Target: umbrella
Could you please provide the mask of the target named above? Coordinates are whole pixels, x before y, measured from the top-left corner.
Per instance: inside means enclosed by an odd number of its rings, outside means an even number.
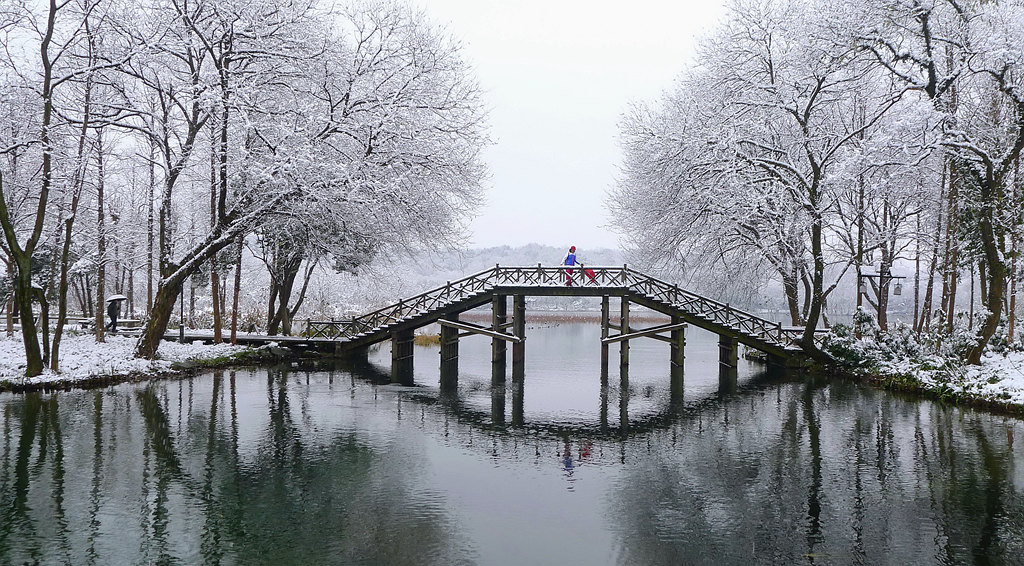
[[[110,295],[106,300],[106,302],[120,301],[129,299],[125,296],[120,294]]]

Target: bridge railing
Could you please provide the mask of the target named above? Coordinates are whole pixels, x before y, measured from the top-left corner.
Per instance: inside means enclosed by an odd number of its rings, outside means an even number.
[[[627,287],[650,298],[762,340],[779,344],[785,347],[793,346],[802,336],[802,330],[788,328],[731,306],[682,289],[677,286],[622,266],[544,266],[539,264],[535,267],[506,267],[496,266],[369,313],[346,321],[308,321],[307,336],[344,340],[376,331],[395,323],[424,314],[499,286],[560,286],[570,282],[573,286],[588,287]]]
[[[486,291],[493,286],[497,267],[474,274],[453,282],[447,282],[445,285],[366,314],[346,321],[309,321],[307,333],[311,337],[321,337],[342,340],[355,337],[378,330],[391,324],[422,314],[477,293]]]

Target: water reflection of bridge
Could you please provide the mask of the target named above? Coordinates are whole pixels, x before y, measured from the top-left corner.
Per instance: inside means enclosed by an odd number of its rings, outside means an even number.
[[[781,368],[769,365],[739,382],[735,373],[720,372],[717,393],[683,401],[683,377],[680,373],[671,376],[670,396],[661,399],[655,410],[630,417],[630,401],[633,396],[630,392],[627,368],[621,368],[620,383],[617,400],[612,393],[617,388],[609,387],[606,374],[602,374],[597,421],[526,421],[525,379],[515,379],[509,387],[507,383],[492,383],[490,390],[490,411],[471,406],[455,387],[431,391],[427,389],[406,391],[402,396],[423,405],[439,405],[459,420],[479,430],[502,434],[519,430],[523,430],[551,437],[620,438],[666,428],[689,415],[697,415],[708,407],[721,403],[725,399],[763,389],[765,384],[776,383],[787,374]],[[356,359],[340,363],[329,360],[319,361],[310,360],[306,364],[287,369],[302,371],[330,371],[339,369],[378,385],[395,385],[391,373],[366,360]]]
[[[719,338],[720,366],[723,378],[735,381],[739,343],[764,352],[770,365],[785,366],[801,354],[795,343],[803,330],[785,327],[626,267],[538,267],[495,267],[350,320],[308,322],[308,338],[335,340],[337,351],[357,353],[373,344],[388,340],[392,343],[392,381],[405,384],[412,383],[414,331],[426,325],[436,323],[441,325],[441,384],[450,387],[458,382],[459,339],[472,335],[483,335],[492,339],[492,376],[495,383],[505,381],[508,343],[512,343],[512,377],[515,382],[523,377],[526,347],[526,296],[600,297],[601,301],[601,343],[602,379],[607,380],[610,344],[619,344],[620,365],[625,376],[629,361],[629,342],[639,338],[651,338],[669,342],[672,376],[681,380],[685,355],[685,327],[691,324],[717,334]],[[630,325],[630,308],[634,303],[670,317],[669,323],[644,328]],[[459,314],[490,304],[491,324],[486,326],[459,320]],[[618,315],[612,316],[612,297],[619,301]],[[510,321],[509,298],[512,304]]]

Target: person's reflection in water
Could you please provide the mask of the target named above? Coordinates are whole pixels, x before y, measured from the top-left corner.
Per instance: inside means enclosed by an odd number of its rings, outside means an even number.
[[[564,473],[563,475],[569,480],[569,489],[572,490],[574,480],[573,476],[575,468],[569,437],[565,435],[564,440],[564,449],[561,458]]]

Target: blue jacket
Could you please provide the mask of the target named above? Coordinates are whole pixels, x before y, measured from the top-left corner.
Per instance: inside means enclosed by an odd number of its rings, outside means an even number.
[[[571,266],[578,265],[575,253],[569,253],[563,261],[563,265]]]

